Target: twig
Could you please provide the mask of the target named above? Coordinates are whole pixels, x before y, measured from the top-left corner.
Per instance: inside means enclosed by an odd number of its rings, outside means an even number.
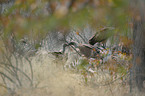
[[[77,53],[78,54],[81,56],[82,56],[76,49],[76,47],[75,49],[72,45],[71,48],[73,48]],[[68,43],[67,40],[66,42]]]
[[[3,62],[0,63],[6,65],[7,65],[20,72],[31,82],[31,86],[32,84],[32,80],[29,78],[31,77],[29,77],[21,70],[16,67],[12,66],[14,65],[7,64]]]
[[[18,86],[14,80],[13,80],[8,76],[2,72],[0,72],[0,74],[4,76],[5,77],[14,84],[18,87]]]

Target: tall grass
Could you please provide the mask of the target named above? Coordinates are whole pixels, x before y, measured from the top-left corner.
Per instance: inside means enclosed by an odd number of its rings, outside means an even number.
[[[31,74],[30,62],[28,62],[25,59],[21,60],[21,64],[22,62],[24,63],[23,66],[20,66],[23,68],[23,72],[29,76],[30,80],[24,76],[22,76],[23,74],[18,71],[18,77],[22,77],[20,78],[19,78],[21,83],[24,85],[20,87],[14,86],[16,85],[11,82],[7,82],[0,87],[1,90],[0,93],[1,96],[5,96],[15,94],[12,96],[113,96],[124,96],[124,94],[127,94],[129,89],[127,84],[124,86],[122,85],[118,82],[113,83],[109,85],[103,86],[99,86],[92,83],[91,82],[87,84],[85,84],[84,80],[81,74],[72,72],[72,71],[67,70],[66,72],[63,68],[64,64],[64,61],[58,59],[57,61],[54,56],[47,54],[41,54],[37,55],[33,56],[35,57],[31,57],[31,62],[33,69],[33,80]],[[12,93],[8,91],[7,86],[8,86],[12,88],[15,89]],[[94,77],[94,79],[97,78],[103,79],[101,75],[97,75],[99,76]],[[16,63],[14,58],[12,57],[11,61],[12,63]],[[29,83],[32,83],[33,81],[33,86]],[[8,77],[11,77],[11,75],[8,75]],[[16,77],[15,79],[11,79],[15,81]],[[11,86],[10,85],[11,83],[13,84]],[[27,86],[30,85],[32,86]]]

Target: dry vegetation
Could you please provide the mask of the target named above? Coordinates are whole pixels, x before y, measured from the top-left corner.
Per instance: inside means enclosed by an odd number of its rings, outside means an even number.
[[[117,81],[111,84],[104,86],[99,86],[94,84],[94,80],[92,79],[88,82],[88,84],[85,83],[83,78],[81,74],[67,70],[66,72],[63,67],[64,63],[62,60],[58,60],[54,57],[52,55],[44,54],[40,54],[33,57],[31,57],[34,75],[33,78],[34,87],[33,88],[29,86],[25,86],[19,89],[20,88],[14,89],[16,90],[12,93],[11,93],[2,86],[0,88],[1,88],[0,92],[0,96],[129,96],[127,95],[129,92],[129,88],[128,84],[124,85],[119,81]],[[97,78],[99,78],[101,82],[100,83],[103,81],[104,77],[99,74],[97,75],[96,73],[96,76],[91,78]],[[29,63],[24,60],[23,62],[25,62],[24,69],[26,69],[27,73],[30,73],[27,71],[30,71],[26,63]],[[23,79],[23,83],[27,85],[28,82],[24,80]]]

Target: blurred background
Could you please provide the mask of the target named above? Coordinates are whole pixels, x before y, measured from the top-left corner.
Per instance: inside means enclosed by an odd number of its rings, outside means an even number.
[[[144,96],[145,64],[144,65],[145,48],[145,44],[144,40],[145,36],[144,21],[144,0],[0,0],[0,96],[50,96],[91,96],[89,95],[96,96]]]

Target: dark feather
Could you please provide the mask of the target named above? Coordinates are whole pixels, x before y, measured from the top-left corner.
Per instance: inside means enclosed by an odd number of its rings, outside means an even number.
[[[111,29],[107,27],[102,29],[98,32],[96,32],[96,34],[92,37],[89,39],[89,44],[93,45],[98,42],[103,42],[107,40],[112,34],[112,32],[108,29]]]

